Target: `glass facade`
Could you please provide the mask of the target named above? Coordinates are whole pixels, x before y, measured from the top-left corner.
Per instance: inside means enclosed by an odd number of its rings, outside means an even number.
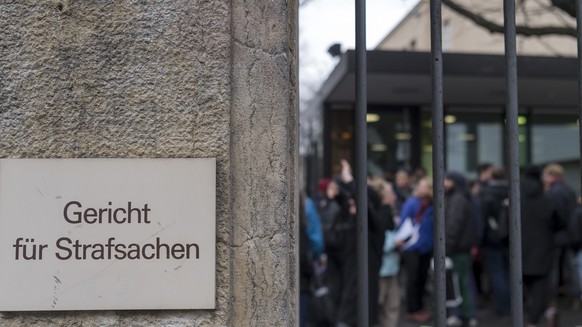
[[[565,179],[579,194],[580,186],[579,144],[578,119],[575,109],[564,111],[553,110],[550,108],[534,108],[531,118],[531,162],[535,165],[543,165],[552,162],[557,162],[563,165],[565,169]]]
[[[432,159],[432,127],[430,107],[371,107],[368,112],[368,170],[370,174],[381,175],[384,170],[405,169],[412,170],[422,166],[431,175]],[[445,159],[446,169],[461,172],[475,178],[477,165],[486,162],[496,165],[503,165],[506,157],[505,153],[504,112],[503,107],[447,107],[445,115]],[[529,164],[541,166],[550,162],[557,162],[565,166],[567,182],[576,189],[580,188],[578,120],[575,109],[545,108],[521,108],[519,119],[520,165],[524,167]],[[343,158],[353,161],[353,110],[330,110],[330,127],[331,169],[334,174],[339,172],[339,160]]]
[[[367,118],[368,124],[368,148],[369,172],[373,175],[381,176],[385,170],[390,169],[404,168],[408,169],[412,168],[412,144],[413,138],[410,108],[394,108],[390,110],[378,110],[370,111]]]
[[[460,108],[448,108],[444,118],[445,124],[445,169],[465,173],[472,177],[476,175],[476,168],[481,163],[487,162],[496,165],[504,164],[504,144],[502,112],[500,108]],[[432,164],[432,126],[430,108],[425,108],[422,117],[422,163],[424,167],[430,168]]]
[[[450,109],[445,116],[446,131],[446,151],[445,160],[447,169],[455,171],[464,172],[472,174],[476,172],[477,166],[481,163],[487,162],[495,165],[499,165],[503,164],[504,141],[503,134],[502,114],[500,109],[492,108],[488,108],[480,112],[475,112],[471,113],[466,108]]]
[[[339,174],[341,169],[340,164],[339,165],[341,159],[346,159],[353,162],[354,130],[354,113],[353,109],[337,109],[335,110],[331,110],[329,117],[330,124],[329,129],[330,144],[329,149],[329,158],[328,167],[326,167],[328,177]]]
[[[399,169],[412,169],[419,165],[417,147],[419,136],[414,127],[418,124],[416,117],[419,109],[408,107],[394,107],[376,108],[372,107],[368,112],[367,117],[368,159],[368,170],[371,175],[382,176],[384,171]],[[339,173],[339,161],[344,158],[353,162],[354,133],[353,128],[353,110],[337,109],[330,112],[330,160],[328,168],[332,176]]]

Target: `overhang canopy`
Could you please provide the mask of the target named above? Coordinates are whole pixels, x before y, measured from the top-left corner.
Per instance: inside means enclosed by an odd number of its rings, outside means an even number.
[[[380,105],[429,105],[431,101],[431,54],[417,52],[368,51],[367,63],[368,67],[368,103]],[[505,105],[505,58],[501,55],[455,54],[445,53],[443,57],[444,93],[444,105],[473,106]],[[521,56],[517,59],[519,98],[519,106],[566,107],[576,107],[578,98],[577,83],[577,62],[575,58],[537,57]],[[355,99],[355,51],[349,51],[344,53],[339,63],[321,89],[320,98],[324,103],[353,103]]]

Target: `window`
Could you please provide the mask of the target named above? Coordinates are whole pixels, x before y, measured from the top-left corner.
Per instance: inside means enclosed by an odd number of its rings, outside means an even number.
[[[560,113],[558,109],[551,109],[539,108],[533,110],[531,126],[531,146],[532,164],[542,166],[551,162],[556,162],[561,164],[565,170],[565,175],[566,182],[576,190],[580,189],[579,143],[578,118],[573,108],[569,113]]]
[[[368,146],[367,150],[368,160],[368,173],[381,177],[386,170],[401,169],[414,169],[418,164],[418,153],[414,146],[417,142],[418,131],[415,132],[413,126],[419,123],[412,118],[418,113],[418,108],[404,107],[376,107],[370,106],[367,115],[367,132]],[[353,109],[335,109],[330,111],[330,127],[329,131],[330,159],[328,170],[332,175],[338,174],[340,170],[339,161],[344,158],[354,162],[353,153],[354,142],[353,117],[354,113]]]

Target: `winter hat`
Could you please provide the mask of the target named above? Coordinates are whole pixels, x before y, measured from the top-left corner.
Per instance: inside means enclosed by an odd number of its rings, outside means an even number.
[[[329,178],[325,178],[320,181],[318,186],[319,192],[323,193],[325,192],[327,188],[329,183],[330,183],[330,179]]]
[[[464,193],[467,193],[467,186],[468,186],[465,178],[461,173],[453,171],[445,173],[445,178],[453,181],[455,186],[455,189]]]
[[[524,175],[526,178],[530,178],[536,180],[541,180],[542,174],[540,169],[536,166],[528,166],[524,171]]]

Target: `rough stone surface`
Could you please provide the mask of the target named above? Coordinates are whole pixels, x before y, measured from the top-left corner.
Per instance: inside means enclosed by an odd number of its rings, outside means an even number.
[[[233,98],[231,116],[232,147],[239,150],[231,151],[233,208],[236,212],[233,233],[233,249],[234,253],[233,302],[244,304],[234,306],[231,324],[235,325],[237,321],[245,321],[250,326],[295,326],[297,288],[295,276],[297,272],[293,246],[296,227],[292,218],[296,215],[296,138],[297,122],[295,96],[289,91],[296,89],[296,79],[295,8],[291,9],[286,1],[249,0],[244,2],[233,1]]]
[[[125,1],[9,0],[0,2],[0,158],[142,158],[217,157],[217,310],[183,311],[33,312],[0,314],[0,326],[295,326],[297,305],[295,246],[296,184],[296,1],[224,0]]]

